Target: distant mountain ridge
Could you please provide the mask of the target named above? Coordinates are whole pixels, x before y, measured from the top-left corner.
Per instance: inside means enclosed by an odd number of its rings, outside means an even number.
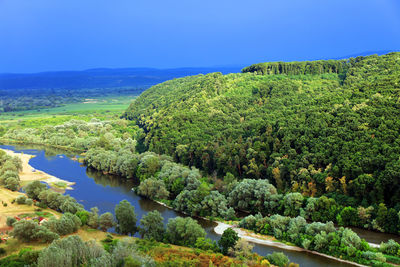
[[[229,73],[240,72],[240,67],[205,67],[201,68],[183,68],[167,69],[145,68],[119,68],[115,69],[109,68],[98,68],[81,71],[66,71],[44,72],[28,74],[22,74],[6,73],[0,74],[0,90],[36,89],[78,89],[83,88],[87,89],[94,88],[122,88],[126,87],[145,88],[172,79],[187,76],[201,74],[205,74],[213,72],[221,72],[225,74]]]

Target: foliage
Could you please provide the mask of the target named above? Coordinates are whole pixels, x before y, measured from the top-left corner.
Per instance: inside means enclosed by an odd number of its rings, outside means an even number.
[[[54,218],[54,217],[47,221],[43,223],[43,226],[47,228],[53,232],[56,233],[61,236],[73,233],[77,231],[81,225],[81,221],[78,216],[75,215],[67,212],[67,213],[62,214],[62,216],[58,219]]]
[[[98,213],[99,211],[97,207],[93,207],[90,212],[89,215],[87,224],[91,227],[95,229],[97,229],[99,226],[99,217]]]
[[[79,210],[81,211],[77,211],[75,214],[81,221],[81,225],[83,226],[88,224],[88,222],[90,214],[88,211],[84,210]]]
[[[267,255],[266,259],[267,258],[269,262],[280,267],[284,267],[288,265],[289,264],[289,260],[288,257],[281,252],[274,252],[271,254]]]
[[[6,221],[6,225],[11,227],[17,220],[13,217],[7,217]]]
[[[56,234],[52,232],[47,228],[39,225],[35,222],[33,221],[21,220],[19,221],[14,223],[13,226],[13,231],[11,232],[11,236],[12,236],[23,242],[41,241],[46,242],[50,242],[60,237]]]
[[[158,180],[153,178],[149,178],[142,182],[140,184],[138,187],[137,192],[139,195],[144,196],[150,199],[167,199],[169,195],[169,193],[166,188],[163,180]]]
[[[134,235],[137,231],[137,229],[136,224],[137,220],[134,208],[127,200],[123,200],[118,204],[116,205],[115,210],[115,215],[117,224],[116,229],[117,232],[123,234],[129,234]]]
[[[109,212],[105,212],[107,213],[103,213],[99,218],[99,227],[102,231],[106,231],[110,228],[114,227],[115,225],[114,216]]]
[[[204,230],[196,221],[189,217],[184,218],[180,217],[169,219],[167,224],[166,231],[166,238],[169,242],[173,244],[194,247],[198,238],[205,238],[206,234]]]
[[[17,197],[16,200],[17,204],[25,204],[27,198],[25,197],[27,196],[21,195]]]
[[[4,187],[13,191],[17,191],[20,186],[20,180],[18,172],[22,170],[22,165],[21,161],[18,157],[14,157],[7,155],[4,151],[0,151],[0,185],[4,186]]]
[[[259,233],[272,235],[279,240],[286,241],[293,243],[308,250],[311,250],[361,263],[362,264],[368,264],[374,261],[381,261],[384,257],[375,250],[371,250],[368,243],[350,229],[341,227],[337,230],[332,222],[325,223],[317,222],[308,223],[304,218],[300,216],[293,218],[277,215],[263,217],[259,214],[255,216],[251,215],[244,218],[240,221],[239,226]],[[399,246],[396,242],[391,241],[387,244],[382,243],[380,251],[389,254],[389,250],[393,253],[398,253],[397,246]]]
[[[390,53],[382,56],[360,57],[348,60],[260,64],[243,70],[267,75],[248,73],[223,75],[218,73],[181,78],[159,84],[147,90],[129,107],[124,116],[132,120],[144,130],[144,136],[137,140],[153,152],[171,155],[176,161],[199,168],[209,173],[223,176],[229,172],[238,178],[268,179],[281,192],[295,191],[308,196],[319,196],[325,194],[335,194],[337,198],[347,198],[357,205],[366,206],[381,202],[392,208],[399,202],[400,186],[398,180],[400,151],[398,144],[399,115],[398,98],[400,63],[400,53]],[[382,226],[393,233],[389,226]]]
[[[139,233],[141,234],[142,238],[152,240],[158,241],[162,241],[164,237],[165,231],[163,221],[164,219],[160,213],[156,210],[149,212],[145,215],[144,215],[140,221],[140,226]]]
[[[228,253],[229,249],[234,247],[239,239],[238,235],[235,231],[230,228],[227,228],[223,233],[219,241],[218,240],[218,245],[220,246],[222,253],[226,255]]]
[[[41,192],[47,189],[47,188],[46,184],[42,183],[39,181],[33,181],[24,187],[24,190],[27,195],[29,198],[38,200],[40,192]]]
[[[235,257],[239,257],[247,259],[249,259],[252,257],[253,253],[252,251],[254,246],[252,245],[244,239],[240,238],[233,247],[228,249],[228,254]]]
[[[139,263],[139,266],[154,266],[153,261],[148,257],[144,256],[137,252],[137,249],[135,245],[127,241],[118,241],[112,251],[107,252],[94,241],[83,242],[79,236],[70,236],[54,242],[40,253],[38,260],[38,267],[44,266],[49,267],[55,266],[59,267],[66,266],[111,266],[109,267],[125,266],[126,262],[132,262],[132,260]]]
[[[399,256],[400,258],[400,244],[395,241],[391,239],[387,242],[382,242],[380,245],[380,251],[386,254],[394,256]]]

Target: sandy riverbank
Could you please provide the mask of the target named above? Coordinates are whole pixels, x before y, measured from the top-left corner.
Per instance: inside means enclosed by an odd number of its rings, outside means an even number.
[[[366,266],[357,263],[345,260],[339,259],[335,257],[314,251],[307,250],[299,247],[287,245],[283,243],[275,241],[270,237],[268,236],[259,235],[254,233],[248,232],[243,229],[221,222],[217,222],[218,225],[214,228],[214,231],[221,236],[226,229],[231,228],[237,233],[239,237],[244,239],[250,242],[268,246],[276,247],[281,248],[287,250],[311,253],[317,255],[328,258],[333,259],[337,261],[350,264],[356,266],[362,267]]]
[[[11,156],[15,156],[21,159],[22,163],[22,171],[19,173],[20,179],[22,183],[26,183],[37,180],[45,182],[50,186],[54,186],[55,183],[61,182],[66,184],[67,185],[66,189],[72,190],[74,188],[70,187],[75,184],[75,183],[60,179],[60,178],[50,175],[42,171],[35,169],[29,164],[29,160],[35,156],[23,153],[17,153],[13,151],[5,149],[1,149]]]

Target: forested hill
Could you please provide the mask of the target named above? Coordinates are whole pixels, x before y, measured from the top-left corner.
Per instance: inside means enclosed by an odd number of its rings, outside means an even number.
[[[240,178],[268,179],[274,183],[280,191],[295,191],[311,196],[326,194],[355,203],[364,204],[385,202],[388,206],[395,206],[400,200],[400,53],[390,53],[382,56],[370,56],[347,60],[286,63],[264,63],[245,68],[242,73],[224,75],[217,73],[181,78],[159,84],[147,90],[130,106],[125,115],[144,129],[143,141],[149,150],[170,155],[180,162],[198,167],[210,173],[221,177],[229,172]]]

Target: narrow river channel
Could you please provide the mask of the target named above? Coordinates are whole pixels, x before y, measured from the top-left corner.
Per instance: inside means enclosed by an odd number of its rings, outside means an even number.
[[[20,152],[37,156],[30,160],[30,165],[34,168],[68,181],[77,183],[73,186],[73,190],[67,190],[66,193],[72,196],[88,210],[93,207],[98,206],[100,213],[107,212],[114,212],[115,205],[125,198],[134,205],[138,220],[146,213],[153,210],[158,210],[164,218],[166,223],[168,219],[183,215],[179,213],[150,200],[142,198],[134,193],[131,189],[134,185],[133,181],[128,181],[115,176],[105,175],[96,171],[90,170],[78,162],[71,159],[73,155],[69,154],[64,151],[35,146],[20,146],[0,145],[0,148],[7,149],[20,153]],[[291,261],[307,267],[322,266],[354,266],[309,253],[292,251],[282,249],[258,244],[254,244],[254,251],[263,256],[276,251],[283,252],[289,257]],[[214,240],[219,240],[219,236],[214,231],[215,224],[205,220],[197,219],[207,233],[208,237]],[[373,242],[378,243],[385,240],[389,237],[385,235],[380,236],[378,233],[373,233]],[[368,231],[363,231],[363,238],[368,238]]]

